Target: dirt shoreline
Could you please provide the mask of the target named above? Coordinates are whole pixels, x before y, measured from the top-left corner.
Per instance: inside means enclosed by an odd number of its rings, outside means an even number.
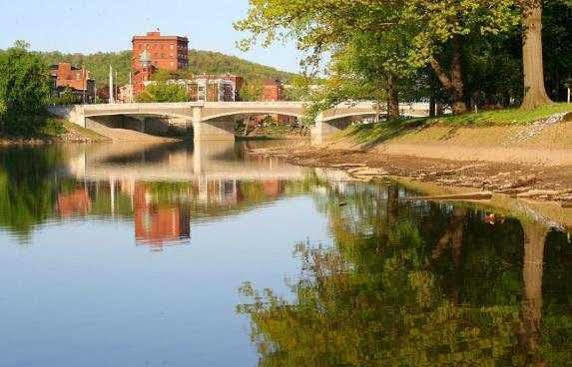
[[[307,144],[301,144],[295,147],[282,147],[252,150],[252,154],[285,159],[289,163],[301,166],[326,168],[342,170],[355,180],[366,182],[389,178],[403,178],[423,183],[430,183],[449,188],[457,188],[461,191],[486,192],[505,194],[511,197],[531,200],[556,202],[564,208],[572,207],[572,164],[544,164],[540,161],[535,163],[506,159],[496,161],[469,159],[471,148],[452,146],[450,159],[440,158],[430,158],[430,151],[434,149],[429,145],[417,144],[415,154],[402,154],[397,150],[383,150],[379,148],[367,150],[359,149],[340,149],[329,146],[312,147]],[[567,150],[564,155],[567,160],[572,157],[572,150]],[[516,149],[513,156],[518,157],[518,149]],[[462,151],[466,154],[457,154]]]

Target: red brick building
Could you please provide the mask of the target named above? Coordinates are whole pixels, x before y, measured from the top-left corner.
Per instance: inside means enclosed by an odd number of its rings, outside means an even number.
[[[133,49],[132,56],[132,68],[135,73],[143,68],[140,61],[142,52],[147,50],[151,59],[151,63],[155,68],[165,70],[174,71],[188,67],[188,38],[177,36],[162,36],[159,31],[146,33],[148,34],[144,36],[134,36],[132,40]]]
[[[280,101],[284,99],[284,88],[282,83],[278,80],[265,80],[263,87],[263,101]]]
[[[136,96],[144,90],[145,86],[145,82],[150,80],[153,73],[159,69],[171,71],[176,71],[188,67],[188,38],[177,36],[162,36],[159,31],[146,33],[148,34],[144,36],[134,36],[132,40],[132,48],[133,95]]]
[[[71,91],[76,98],[78,103],[95,103],[95,81],[90,78],[89,71],[83,68],[74,67],[69,63],[60,63],[52,66],[50,71],[53,83],[52,87],[54,96],[60,96],[63,92],[67,90]]]
[[[133,78],[133,85],[132,90],[133,96],[137,96],[140,93],[145,89],[145,83],[151,80],[152,75],[154,74],[157,69],[152,63],[152,60],[150,54],[151,53],[144,49],[140,56],[138,61],[139,69],[134,69]]]

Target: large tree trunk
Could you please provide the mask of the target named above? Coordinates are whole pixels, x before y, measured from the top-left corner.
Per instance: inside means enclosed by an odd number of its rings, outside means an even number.
[[[393,75],[389,75],[387,79],[388,108],[388,120],[397,119],[400,117],[399,103],[399,99],[397,86],[396,79]]]
[[[452,40],[452,50],[451,69],[450,78],[436,59],[432,58],[430,63],[436,75],[443,86],[449,93],[451,97],[452,109],[454,114],[461,114],[467,112],[467,107],[464,99],[464,85],[462,71],[462,58],[460,41],[456,35]]]
[[[430,96],[429,109],[429,116],[431,117],[435,117],[436,115],[436,99],[433,95],[431,98]]]
[[[522,11],[524,32],[523,37],[523,59],[524,81],[524,96],[522,108],[526,110],[530,110],[542,105],[552,103],[546,92],[544,81],[542,42],[542,5],[541,0],[535,0],[532,5],[523,7]]]

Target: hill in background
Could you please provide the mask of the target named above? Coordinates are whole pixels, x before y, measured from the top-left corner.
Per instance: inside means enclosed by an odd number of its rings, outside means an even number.
[[[223,74],[230,73],[243,76],[247,80],[279,79],[286,83],[297,74],[281,71],[271,67],[244,60],[238,57],[230,56],[217,52],[197,50],[194,49],[189,51],[189,69],[194,74]],[[91,75],[96,81],[97,85],[100,86],[108,83],[108,79],[109,65],[112,65],[118,75],[119,85],[123,85],[128,83],[129,74],[131,70],[131,51],[122,51],[120,52],[109,52],[105,53],[101,52],[87,55],[81,54],[66,54],[58,52],[40,52],[48,64],[55,64],[59,62],[69,62],[76,66],[84,66],[90,71]]]

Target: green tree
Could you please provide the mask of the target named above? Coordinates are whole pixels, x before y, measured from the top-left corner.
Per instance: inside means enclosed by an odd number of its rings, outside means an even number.
[[[257,80],[252,80],[245,84],[239,93],[240,100],[245,101],[261,101],[263,97],[263,93],[264,87],[261,81]]]
[[[144,91],[137,96],[137,101],[142,103],[161,102],[186,102],[190,100],[189,94],[184,86],[174,83],[165,82],[159,81],[161,82],[155,82],[147,86]]]
[[[393,93],[391,81],[404,66],[404,55],[408,55],[407,61],[415,68],[421,69],[426,65],[430,65],[444,88],[449,94],[454,113],[462,113],[467,110],[463,69],[463,43],[468,36],[474,34],[493,35],[515,26],[519,17],[513,10],[511,0],[449,0],[436,2],[431,0],[385,1],[366,0],[351,2],[336,0],[321,1],[310,4],[301,1],[277,0],[252,0],[250,9],[246,18],[236,24],[238,30],[251,32],[251,36],[242,43],[242,47],[248,47],[259,38],[263,37],[263,45],[267,45],[279,39],[296,39],[301,49],[311,51],[313,55],[326,51],[334,52],[352,44],[357,34],[370,39],[369,43],[379,57],[369,65],[365,64],[364,70],[378,72],[384,69],[390,97]],[[400,39],[401,34],[407,39]]]
[[[23,41],[17,41],[12,48],[0,54],[0,132],[21,135],[30,135],[38,132],[45,123],[46,107],[51,93],[48,69],[43,59],[35,54],[28,52],[29,44]]]

